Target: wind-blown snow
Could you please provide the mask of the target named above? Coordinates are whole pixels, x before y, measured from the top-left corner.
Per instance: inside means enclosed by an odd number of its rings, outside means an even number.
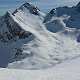
[[[46,15],[43,13],[36,7],[31,4],[27,3],[26,3],[21,6],[21,7],[17,9],[12,13],[8,12],[4,17],[3,15],[1,22],[5,23],[3,24],[0,23],[0,25],[2,25],[0,32],[1,32],[1,39],[0,43],[1,43],[0,47],[2,47],[3,47],[4,51],[6,47],[7,51],[6,54],[9,54],[8,62],[6,66],[9,68],[26,69],[44,69],[48,68],[65,61],[66,60],[72,59],[78,56],[80,56],[80,44],[78,38],[79,38],[80,32],[79,25],[78,28],[74,26],[73,28],[70,26],[76,22],[77,16],[75,16],[76,12],[79,16],[80,15],[78,11],[76,11],[77,7],[73,7],[69,8],[64,7],[56,8],[56,14],[48,18],[46,18],[47,14]],[[69,22],[71,17],[75,17],[75,22],[73,21],[71,22],[73,23],[68,26],[67,27],[68,23],[68,20]],[[44,20],[46,19],[47,19],[45,23]],[[48,15],[51,14],[53,13],[49,13]],[[2,48],[0,48],[1,51]],[[5,36],[4,34],[5,32]],[[59,12],[60,11],[62,12]],[[79,22],[79,19],[78,20]],[[77,24],[76,25],[77,27]],[[6,35],[7,34],[9,35]],[[9,37],[10,36],[12,37]],[[77,41],[78,40],[78,43]]]

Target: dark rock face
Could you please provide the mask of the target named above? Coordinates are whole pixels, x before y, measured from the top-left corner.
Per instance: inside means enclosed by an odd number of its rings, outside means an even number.
[[[28,10],[29,10],[29,12],[35,15],[39,15],[38,10],[39,12],[39,9],[31,4],[26,2],[25,4],[24,4],[13,12],[12,15],[14,15],[18,12],[19,8],[20,10],[24,10],[24,8]]]
[[[5,32],[0,32],[0,40],[3,42],[7,42],[14,39],[16,37],[20,38],[18,39],[23,39],[27,38],[32,35],[32,33],[24,31],[21,27],[22,26],[17,25],[19,24],[15,22],[10,15],[10,13],[8,11],[5,15],[4,17],[3,15],[4,21],[2,22],[6,24],[6,26],[3,25],[3,27],[4,27],[8,30],[3,31]]]
[[[7,27],[10,33],[14,36],[16,36],[16,32],[20,32],[21,30],[20,26],[17,26],[19,25],[15,22],[13,20],[9,14],[8,12],[5,16],[5,19],[4,20],[7,25]],[[10,21],[11,21],[11,22],[10,23]],[[12,22],[14,23],[11,23]]]
[[[21,9],[25,8],[26,9],[25,11],[22,11],[26,13],[26,11],[26,10],[30,10],[29,11],[30,13],[35,15],[39,15],[38,14],[39,9],[36,7],[35,7],[32,5],[28,3],[26,3],[22,5],[22,8],[21,7],[15,10],[13,13],[7,12],[4,16],[0,17],[0,56],[1,54],[0,61],[0,67],[7,67],[8,63],[13,63],[11,62],[19,61],[26,58],[27,57],[32,57],[34,55],[31,51],[30,53],[22,51],[25,49],[22,47],[25,43],[26,44],[34,39],[35,36],[30,32],[28,31],[24,31],[26,30],[22,29],[21,25],[20,25],[15,21],[13,17],[15,17],[15,15],[18,11],[20,9],[21,11]]]
[[[79,42],[80,44],[80,33],[77,38],[77,42]]]
[[[38,8],[33,6],[34,5],[28,4],[30,3],[26,3],[22,5],[30,11],[30,13],[31,13],[35,15],[38,15]]]
[[[45,23],[51,19],[52,17],[56,15],[56,11],[57,10],[53,9],[45,16],[43,23]]]
[[[79,2],[76,7],[78,12],[80,12],[80,2]]]

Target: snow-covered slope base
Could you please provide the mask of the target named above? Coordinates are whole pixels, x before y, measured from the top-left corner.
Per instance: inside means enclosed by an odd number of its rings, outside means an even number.
[[[45,70],[23,70],[9,69],[0,69],[0,80],[80,80],[80,58],[77,58],[71,61],[68,61],[64,63],[59,64],[61,65],[56,65],[55,67]]]
[[[77,27],[74,26],[73,28],[71,27],[72,23],[76,23],[77,16],[74,15],[77,13],[79,17],[80,13],[77,11],[76,10],[79,6],[78,7],[79,3],[76,7],[68,8],[65,9],[65,7],[54,9],[50,11],[51,12],[45,15],[44,13],[43,13],[36,7],[31,4],[27,3],[26,3],[24,4],[13,12],[14,13],[9,12],[5,13],[7,14],[3,16],[0,21],[0,54],[3,54],[3,50],[4,52],[6,50],[5,54],[6,54],[10,55],[8,56],[6,65],[2,66],[4,67],[22,69],[44,69],[48,68],[65,61],[66,60],[72,59],[77,57],[80,56],[80,37],[80,31],[79,26]],[[68,27],[67,25],[69,24],[67,24],[70,20],[71,17],[75,17],[75,21],[73,21]],[[59,9],[60,10],[61,8],[61,13],[60,13]],[[80,20],[78,17],[78,21]],[[71,11],[70,13],[68,12]],[[79,22],[78,24],[80,25]],[[64,12],[64,16],[63,14]]]

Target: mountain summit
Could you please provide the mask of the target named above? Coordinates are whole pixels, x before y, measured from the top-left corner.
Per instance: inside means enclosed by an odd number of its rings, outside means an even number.
[[[39,9],[31,4],[26,2],[26,3],[22,5],[22,6],[17,9],[12,13],[13,15],[17,13],[19,11],[17,10],[22,10],[23,12],[27,12],[28,11],[33,14],[35,15],[39,15],[39,11],[38,13]]]

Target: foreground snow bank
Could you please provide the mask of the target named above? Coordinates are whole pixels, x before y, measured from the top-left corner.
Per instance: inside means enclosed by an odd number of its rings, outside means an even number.
[[[23,70],[9,69],[0,69],[0,80],[80,80],[80,68],[79,70],[80,66],[80,61],[79,63],[80,59],[80,58],[76,58],[78,59],[75,59],[69,62],[68,61],[64,63],[58,65],[53,68],[50,69],[50,68],[46,70]]]

